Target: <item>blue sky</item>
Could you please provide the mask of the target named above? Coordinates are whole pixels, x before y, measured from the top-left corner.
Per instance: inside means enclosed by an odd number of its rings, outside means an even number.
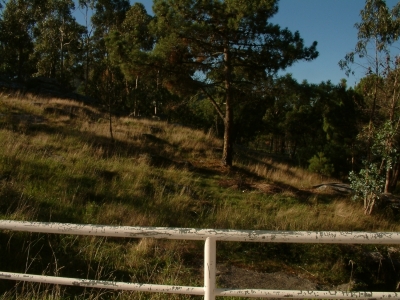
[[[346,78],[351,87],[364,76],[364,70],[360,68],[356,69],[355,76],[346,77],[345,72],[340,69],[338,62],[349,52],[353,50],[357,42],[357,30],[354,26],[354,24],[361,21],[360,12],[363,8],[366,0],[280,0],[279,5],[279,11],[270,22],[279,24],[282,27],[287,27],[293,31],[298,30],[303,38],[306,45],[310,45],[314,40],[318,42],[319,57],[311,62],[299,62],[285,72],[291,72],[295,78],[300,82],[305,79],[311,83],[317,83],[324,81],[331,80],[335,84],[339,83],[341,78]],[[394,6],[398,0],[387,0],[386,3],[390,8]]]
[[[301,36],[304,40],[306,46],[310,46],[314,40],[318,42],[317,50],[319,51],[319,57],[311,62],[298,62],[293,66],[285,70],[282,74],[291,73],[299,82],[306,80],[311,83],[317,83],[330,80],[335,84],[339,83],[342,78],[347,78],[349,86],[353,86],[364,74],[361,68],[357,70],[355,76],[346,77],[345,72],[339,68],[338,63],[346,54],[354,49],[357,41],[357,31],[354,27],[354,24],[360,21],[360,11],[364,8],[365,0],[279,0],[279,11],[270,21],[292,31],[299,31]],[[149,0],[135,1],[131,0],[131,5],[135,2],[139,2],[143,3],[149,13],[153,13],[151,9],[153,1]],[[388,7],[392,7],[396,4],[398,0],[387,0]]]

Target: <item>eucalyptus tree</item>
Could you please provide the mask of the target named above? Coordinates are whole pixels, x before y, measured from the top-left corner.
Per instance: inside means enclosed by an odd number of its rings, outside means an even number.
[[[84,19],[84,24],[85,30],[83,36],[82,42],[84,51],[84,70],[83,74],[84,80],[84,84],[83,91],[86,96],[88,93],[88,87],[89,73],[91,61],[91,55],[93,48],[92,44],[93,26],[90,16],[92,11],[94,10],[95,0],[79,0],[78,4],[78,8],[82,14]]]
[[[41,17],[37,22],[35,29],[35,39],[34,48],[37,61],[37,75],[53,78],[66,82],[73,78],[73,70],[80,61],[82,49],[81,45],[82,37],[85,31],[84,27],[78,24],[72,14],[75,7],[74,1],[70,0],[46,0],[44,5],[41,9]]]
[[[119,28],[112,30],[106,39],[106,45],[113,63],[119,66],[125,78],[126,104],[133,109],[132,115],[137,116],[142,111],[146,109],[139,99],[149,98],[143,93],[146,89],[146,87],[152,85],[152,90],[157,90],[157,84],[154,82],[157,75],[155,70],[148,64],[149,54],[154,45],[154,38],[149,32],[149,24],[153,18],[147,12],[143,4],[137,2],[127,11],[125,19]]]
[[[316,41],[310,47],[306,47],[298,32],[293,33],[288,30],[272,24],[268,21],[278,10],[277,0],[256,0],[252,1],[230,0],[155,0],[153,7],[155,17],[152,28],[157,37],[157,42],[153,53],[157,63],[164,68],[163,84],[176,92],[182,93],[190,89],[202,92],[210,100],[224,124],[224,144],[222,158],[223,165],[232,166],[233,128],[234,112],[240,102],[247,100],[245,95],[258,92],[264,93],[268,90],[269,78],[273,77],[279,70],[284,69],[299,60],[311,60],[317,57]]]
[[[369,84],[365,85],[362,91],[367,104],[368,121],[359,138],[364,141],[368,151],[364,166],[359,174],[351,173],[350,177],[359,197],[363,198],[365,211],[370,215],[381,192],[389,192],[396,184],[400,167],[398,153],[398,138],[400,131],[399,71],[400,58],[397,54],[400,24],[400,2],[390,9],[384,0],[366,0],[365,8],[361,11],[361,22],[355,25],[358,30],[358,41],[354,50],[346,55],[345,59],[339,63],[342,68],[346,70],[347,74],[351,73],[353,65],[364,67]]]
[[[91,19],[93,26],[94,31],[93,35],[93,39],[94,47],[93,46],[95,60],[102,60],[108,56],[105,44],[105,39],[109,33],[113,30],[120,29],[125,18],[126,13],[129,9],[130,5],[128,0],[96,0],[94,4],[94,12]]]
[[[110,75],[118,71],[116,69],[112,64],[110,60],[110,55],[106,46],[105,41],[111,31],[120,29],[125,18],[126,13],[129,9],[130,5],[128,0],[96,0],[93,4],[94,8],[94,12],[91,18],[93,29],[93,35],[91,39],[91,62],[92,64],[90,72],[89,84],[89,89],[88,94],[96,98],[102,98],[103,94],[99,93],[99,87],[103,86],[102,80],[105,79],[104,74],[106,73]],[[120,86],[116,86],[117,90],[121,88]],[[114,81],[116,78],[114,75]]]
[[[33,52],[33,27],[35,23],[33,16],[34,7],[32,1],[20,0],[10,0],[5,3],[1,16],[0,23],[0,72],[8,78],[12,78],[25,79],[31,75],[34,67],[30,60],[30,56]]]
[[[128,0],[97,0],[94,4],[94,13],[91,19],[93,25],[92,50],[92,63],[88,85],[88,94],[94,98],[99,99],[101,104],[105,105],[108,111],[109,117],[110,136],[113,140],[112,118],[113,110],[116,104],[122,102],[125,83],[124,85],[123,75],[119,67],[112,62],[109,51],[106,46],[106,40],[113,30],[120,30],[130,5]]]
[[[101,80],[104,70],[111,67],[109,53],[106,47],[105,41],[111,31],[120,29],[125,17],[126,13],[129,9],[130,5],[128,0],[82,0],[80,5],[85,5],[94,10],[91,19],[91,29],[93,33],[90,39],[90,57],[91,67],[89,71],[89,89],[88,93],[92,96],[96,97],[100,96],[97,91],[97,85],[101,84]]]

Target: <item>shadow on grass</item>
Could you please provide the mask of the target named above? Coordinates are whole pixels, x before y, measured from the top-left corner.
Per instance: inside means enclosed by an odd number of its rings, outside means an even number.
[[[38,274],[53,276],[98,280],[130,282],[133,273],[119,268],[117,270],[108,258],[103,255],[101,250],[106,250],[109,245],[106,238],[99,237],[91,238],[72,236],[35,233],[18,232],[10,234],[0,232],[0,243],[8,247],[0,247],[0,254],[2,258],[0,262],[0,271],[21,273]],[[22,295],[32,293],[31,298],[38,296],[41,292],[45,294],[48,287],[47,285],[39,286],[38,284],[34,290],[29,289],[29,285],[23,285],[11,280],[0,280],[0,293],[15,290],[15,293]],[[63,287],[63,292],[70,296],[79,296],[85,293],[85,287]],[[132,243],[132,239],[119,239],[117,243],[121,244]],[[86,293],[94,295],[100,291],[99,289],[94,289],[92,293],[89,289]],[[92,254],[89,250],[93,241],[96,245]]]
[[[102,116],[102,114],[83,106],[76,106],[68,104],[65,105],[60,103],[56,103],[51,106],[44,108],[44,113],[49,114],[57,116],[67,116],[73,119],[80,117],[94,121],[95,121],[99,120]]]
[[[216,177],[220,175],[224,176],[235,182],[239,189],[251,189],[249,182],[266,180],[262,177],[240,166],[235,166],[231,168],[225,168],[217,164],[210,167],[205,167],[201,165],[197,167],[188,165],[179,161],[174,160],[169,153],[173,153],[176,148],[166,141],[152,134],[142,134],[131,140],[119,140],[89,132],[82,132],[72,126],[68,127],[43,122],[42,123],[24,122],[26,134],[34,135],[40,133],[51,135],[60,135],[67,136],[91,147],[95,150],[101,148],[100,157],[106,159],[114,157],[131,158],[137,158],[139,163],[140,156],[145,154],[145,161],[149,166],[157,168],[167,168],[174,167],[178,169],[185,169],[203,178]],[[126,204],[146,214],[151,207],[151,201],[157,187],[147,186],[145,192],[147,199],[140,197],[136,199],[126,196],[115,196],[105,192],[96,193],[93,188],[99,180],[111,185],[114,180],[118,180],[120,175],[118,171],[114,171],[98,168],[95,172],[96,179],[89,176],[68,177],[63,179],[68,189],[80,188],[79,195],[81,203],[77,205],[83,206],[90,202],[99,205],[106,202],[110,202]],[[64,212],[57,213],[57,204],[41,203],[41,219],[47,222],[50,215],[59,221],[78,222],[81,217],[73,208],[66,207]],[[313,193],[307,190],[301,190],[283,183],[273,182],[274,188],[270,192],[274,193],[287,192],[292,194],[301,202],[307,202]],[[169,226],[178,226],[179,222],[173,222],[181,218],[171,218],[172,215],[181,214],[182,218],[187,211],[179,211],[166,205],[165,207],[157,207],[157,211],[161,212],[160,222]],[[253,164],[260,164],[268,168],[275,168],[272,164],[266,163],[260,158],[255,158],[253,153],[247,154],[241,150],[240,159]],[[32,174],[37,173],[37,179],[46,180],[50,179],[52,175],[51,169],[45,168],[41,171],[40,166],[33,165],[31,169],[37,169]],[[327,203],[334,201],[335,196],[322,196],[320,201]],[[297,176],[292,172],[285,170],[288,176]],[[178,192],[172,188],[172,193]],[[28,114],[26,111],[20,114]],[[58,112],[52,111],[53,115]]]
[[[74,138],[93,147],[102,149],[102,158],[106,159],[115,156],[127,158],[137,157],[140,155],[147,154],[149,159],[149,165],[155,167],[166,168],[170,167],[183,168],[188,167],[181,162],[177,162],[169,155],[177,150],[177,147],[162,139],[152,134],[143,133],[131,141],[125,141],[116,139],[87,132],[82,132],[72,127],[48,124],[46,120],[41,116],[31,115],[29,112],[21,110],[19,115],[26,116],[30,116],[27,121],[22,121],[27,118],[17,118],[13,124],[17,127],[23,127],[24,134],[33,135],[39,133],[43,133],[51,135],[60,134]],[[98,115],[87,109],[79,107],[74,107],[70,105],[64,105],[57,104],[56,107],[49,107],[44,110],[54,115],[58,115],[67,116],[81,111],[92,118],[98,118]],[[204,167],[191,167],[192,172],[205,176],[213,176],[228,172],[222,167],[217,169]],[[265,165],[268,169],[274,169],[272,165],[252,156],[252,153],[248,154],[242,150],[238,150],[239,159],[244,159],[249,163]],[[239,173],[243,176],[259,181],[261,177],[240,167],[233,167],[229,172],[235,176]],[[30,119],[37,119],[42,122],[34,122]],[[296,176],[292,172],[287,176]],[[185,155],[185,151],[181,154]]]

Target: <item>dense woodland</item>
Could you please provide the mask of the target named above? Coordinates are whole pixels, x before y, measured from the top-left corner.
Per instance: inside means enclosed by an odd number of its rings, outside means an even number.
[[[227,1],[154,0],[153,16],[139,3],[130,4],[129,0],[2,0],[0,5],[0,78],[3,82],[33,85],[38,78],[57,81],[66,89],[86,96],[109,113],[110,133],[113,139],[112,116],[151,117],[155,115],[168,121],[212,132],[223,139],[222,165],[232,166],[235,145],[253,147],[289,158],[293,163],[319,173],[323,176],[333,176],[350,181],[358,196],[364,200],[365,212],[370,213],[380,193],[395,191],[399,176],[399,132],[400,116],[398,48],[400,5],[390,8],[381,0],[367,0],[358,20],[354,20],[359,33],[357,45],[348,45],[355,51],[343,55],[344,59],[339,64],[349,76],[355,66],[365,69],[365,77],[354,87],[347,86],[345,78],[337,86],[329,81],[318,84],[299,83],[289,75],[281,77],[277,73],[299,61],[310,61],[318,57],[317,42],[305,46],[299,32],[292,32],[268,21],[278,10],[278,0]],[[77,23],[76,14],[82,15],[83,22]]]

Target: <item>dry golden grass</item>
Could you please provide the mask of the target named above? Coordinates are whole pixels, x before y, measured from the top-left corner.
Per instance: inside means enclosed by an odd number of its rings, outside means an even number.
[[[318,184],[322,181],[327,182],[337,182],[337,180],[332,178],[323,178],[318,174],[312,173],[307,170],[297,167],[291,166],[288,164],[275,162],[272,158],[262,158],[260,163],[251,163],[246,167],[252,172],[253,172],[259,176],[266,178],[274,182],[278,182],[294,187],[301,189],[308,188]]]

